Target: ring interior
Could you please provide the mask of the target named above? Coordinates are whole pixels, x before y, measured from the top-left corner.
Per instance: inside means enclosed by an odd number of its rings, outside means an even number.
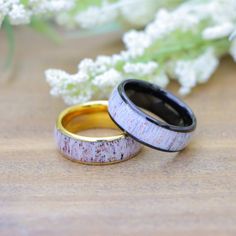
[[[134,82],[125,84],[124,89],[127,96],[135,105],[151,112],[160,118],[160,120],[164,120],[168,124],[176,126],[185,127],[189,126],[193,124],[193,120],[188,112],[179,102],[172,98],[164,91],[159,89],[155,89],[155,87],[151,87],[149,84],[147,85]]]
[[[74,134],[76,134],[81,131],[89,129],[104,128],[114,129],[118,129],[118,128],[111,119],[108,114],[107,110],[107,106],[98,104],[100,105],[92,106],[84,106],[86,107],[81,106],[77,108],[70,111],[63,117],[61,122],[63,127],[68,131]]]

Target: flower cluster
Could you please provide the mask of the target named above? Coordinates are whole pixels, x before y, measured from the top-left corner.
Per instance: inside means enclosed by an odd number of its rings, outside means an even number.
[[[176,1],[168,0],[163,1],[149,0],[144,1],[142,0],[121,0],[111,1],[103,0],[96,6],[89,6],[86,10],[82,11],[77,11],[76,14],[71,15],[69,11],[62,14],[57,17],[57,22],[61,24],[66,25],[74,26],[78,25],[83,28],[94,28],[95,26],[102,25],[112,22],[116,20],[120,21],[125,22],[133,26],[143,26],[152,20],[158,8],[162,7],[166,7],[170,8],[176,6],[184,0],[174,0]]]
[[[77,73],[73,75],[67,73],[60,70],[50,69],[46,71],[46,76],[48,83],[52,86],[51,94],[58,96],[62,96],[67,104],[75,104],[95,98],[107,98],[113,87],[125,78],[136,78],[151,81],[163,87],[167,86],[170,78],[176,79],[181,84],[180,94],[185,95],[189,93],[193,87],[200,83],[206,82],[214,72],[219,63],[219,57],[226,53],[230,53],[236,61],[236,41],[232,41],[228,40],[228,36],[233,32],[236,21],[236,0],[208,0],[206,1],[188,1],[171,11],[164,9],[158,11],[154,20],[142,31],[131,30],[124,35],[123,39],[126,49],[118,54],[110,56],[98,56],[94,61],[90,59],[85,59],[80,62]]]
[[[180,92],[180,94],[185,95],[189,93],[194,86],[198,83],[205,83],[213,73],[216,69],[219,63],[218,59],[215,55],[214,50],[213,48],[209,48],[202,54],[193,60],[180,60],[175,63],[174,70],[174,77],[179,79],[178,80],[181,85]]]
[[[27,12],[23,4],[21,4],[20,0],[10,0],[8,1],[4,0],[0,0],[0,13],[2,16],[2,20],[3,18],[3,17],[8,16],[12,24],[28,24],[30,21],[30,16],[29,12]]]
[[[109,23],[115,20],[119,20],[121,22],[127,22],[134,26],[143,26],[152,20],[157,9],[162,6],[169,7],[175,6],[184,0],[175,0],[174,2],[171,0],[164,1],[148,0],[144,1],[140,0],[98,0],[94,1],[60,0],[29,0],[25,1],[21,0],[0,0],[0,26],[4,17],[8,17],[11,24],[15,25],[26,24],[30,23],[31,19],[33,16],[47,17],[55,20],[58,24],[70,27],[74,27],[78,26],[82,28],[93,28],[96,26]],[[137,8],[137,5],[143,6]],[[132,11],[135,7],[136,11]]]
[[[31,17],[36,15],[49,14],[47,15],[53,14],[55,15],[60,12],[65,11],[72,9],[75,3],[74,0],[31,0],[27,1],[27,4],[23,4],[21,0],[0,0],[0,14],[2,18],[7,16],[8,17],[11,24],[15,25],[26,24],[30,23]]]
[[[181,5],[172,11],[162,9],[158,11],[154,20],[142,31],[131,30],[124,35],[123,39],[126,49],[118,54],[110,56],[98,56],[94,61],[90,59],[85,59],[81,61],[78,67],[78,73],[71,75],[60,70],[50,69],[46,71],[46,76],[48,83],[52,86],[51,94],[58,96],[62,96],[67,104],[75,104],[95,98],[107,98],[113,87],[125,78],[136,78],[151,81],[163,87],[167,86],[170,78],[176,79],[181,84],[180,94],[185,95],[189,93],[193,87],[200,83],[206,82],[214,72],[219,63],[219,57],[224,54],[230,53],[236,61],[236,41],[230,41],[228,38],[235,28],[236,22],[236,2],[233,0],[218,0],[197,1],[191,0]]]

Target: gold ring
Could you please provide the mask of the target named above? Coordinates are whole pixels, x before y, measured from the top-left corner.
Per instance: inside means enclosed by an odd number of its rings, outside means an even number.
[[[110,164],[126,160],[136,155],[141,150],[141,145],[133,139],[121,131],[119,135],[104,137],[91,137],[79,135],[78,132],[89,129],[102,128],[119,129],[111,119],[108,113],[108,101],[94,101],[69,107],[60,113],[56,122],[55,135],[57,145],[61,153],[70,160],[79,162],[85,164],[96,164],[94,165]]]

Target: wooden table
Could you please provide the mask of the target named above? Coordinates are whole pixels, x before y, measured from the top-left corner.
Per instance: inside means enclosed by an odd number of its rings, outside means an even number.
[[[62,68],[72,72],[76,72],[76,65],[83,57],[94,57],[98,54],[109,54],[119,51],[122,47],[120,33],[90,38],[68,38],[60,46],[25,28],[16,30],[17,43],[14,68],[7,78],[1,78],[0,85],[0,235],[41,235],[147,235],[236,235],[236,67],[230,58],[224,59],[220,67],[209,83],[199,86],[185,100],[194,110],[198,119],[198,126],[194,140],[185,151],[178,154],[168,154],[146,148],[135,158],[123,163],[109,166],[87,166],[74,163],[63,158],[56,150],[52,133],[56,116],[65,106],[61,100],[52,98],[49,94],[49,88],[44,79],[44,70],[48,68]],[[0,50],[2,63],[6,47],[6,43],[1,32]],[[176,91],[176,84],[169,89]]]

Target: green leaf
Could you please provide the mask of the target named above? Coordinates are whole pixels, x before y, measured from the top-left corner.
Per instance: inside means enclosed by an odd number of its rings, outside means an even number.
[[[32,17],[31,22],[31,27],[40,33],[44,34],[45,35],[54,41],[54,42],[59,43],[61,42],[61,37],[59,35],[50,24],[51,23],[45,22],[45,21],[35,17]]]
[[[5,68],[8,69],[11,65],[13,60],[15,49],[15,43],[13,27],[12,27],[8,18],[9,17],[6,17],[3,22],[3,29],[5,30],[8,44],[8,51],[5,63]]]
[[[29,2],[29,0],[21,0],[20,2],[25,6],[27,6]]]

